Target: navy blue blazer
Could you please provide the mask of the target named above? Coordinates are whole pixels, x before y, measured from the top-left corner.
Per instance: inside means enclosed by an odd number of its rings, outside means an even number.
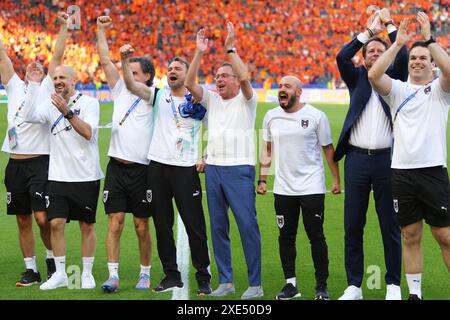
[[[368,78],[368,70],[363,66],[355,67],[351,59],[364,45],[356,38],[343,47],[336,59],[340,74],[349,89],[350,97],[350,103],[348,112],[346,116],[334,155],[334,161],[339,161],[347,152],[349,144],[348,143],[352,127],[360,116],[370,98],[372,92],[372,88]],[[406,81],[408,76],[408,55],[406,46],[403,46],[397,55],[394,62],[385,73],[393,79],[397,79],[402,81]],[[380,96],[380,101],[387,116],[391,122],[391,114],[388,106]],[[388,35],[392,43],[396,40],[397,30]]]

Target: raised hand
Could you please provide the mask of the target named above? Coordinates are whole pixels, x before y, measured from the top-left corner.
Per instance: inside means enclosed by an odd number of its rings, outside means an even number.
[[[390,12],[389,9],[385,8],[384,8],[379,11],[379,15],[381,20],[381,24],[382,22],[383,24],[391,20]]]
[[[234,26],[232,22],[228,22],[227,25],[227,30],[228,32],[227,37],[225,41],[225,46],[226,50],[229,50],[235,47],[235,39]]]
[[[63,12],[58,12],[57,15],[57,21],[60,26],[68,26],[69,22],[69,15],[67,13]]]
[[[376,12],[371,16],[369,17],[368,22],[367,24],[369,29],[376,35],[380,34],[383,30],[383,25],[382,25],[380,16],[378,12]]]
[[[419,22],[420,26],[420,32],[422,36],[424,41],[426,41],[430,39],[431,38],[430,23],[429,18],[427,14],[423,12],[418,12],[416,19]]]
[[[208,47],[208,40],[205,36],[205,28],[201,28],[197,33],[196,42],[196,47],[199,52],[204,53],[205,53]]]
[[[135,51],[133,47],[129,44],[124,44],[120,49],[120,51],[121,59],[124,60],[128,59]]]
[[[104,30],[108,28],[112,25],[112,20],[110,16],[99,16],[97,19],[97,25],[98,29],[102,29]]]
[[[409,41],[410,37],[407,32],[408,24],[409,23],[407,19],[403,19],[400,23],[396,39],[396,43],[400,45],[404,45]]]

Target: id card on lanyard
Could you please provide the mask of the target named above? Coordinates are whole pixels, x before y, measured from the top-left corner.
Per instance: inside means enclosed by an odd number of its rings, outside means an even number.
[[[187,156],[186,155],[186,154],[190,148],[191,144],[191,141],[188,135],[184,134],[181,127],[181,122],[177,113],[174,101],[172,95],[170,95],[170,97],[171,107],[174,118],[177,131],[177,137],[175,145],[175,158],[177,159],[181,159]]]

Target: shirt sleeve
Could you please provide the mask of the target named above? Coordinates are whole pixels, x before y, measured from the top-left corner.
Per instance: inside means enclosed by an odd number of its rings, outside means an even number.
[[[209,90],[202,86],[203,94],[202,101],[201,99],[200,104],[204,106],[206,108],[208,108],[210,104],[213,93]]]
[[[10,96],[23,94],[23,90],[25,86],[25,83],[21,80],[17,74],[18,73],[14,73],[14,74],[9,81],[5,86],[6,94],[7,94],[9,98]]]
[[[110,89],[113,99],[117,99],[120,95],[121,93],[125,88],[125,84],[122,78],[120,76],[116,83],[114,87]]]
[[[325,113],[321,112],[320,115],[318,126],[318,130],[317,134],[319,142],[321,146],[326,146],[332,144],[332,139],[330,125]]]
[[[252,90],[253,94],[252,97],[248,100],[245,99],[245,96],[244,99],[248,107],[256,109],[257,107],[258,101],[258,97],[256,91],[254,89]]]
[[[393,79],[392,80],[392,87],[390,92],[387,96],[380,95],[388,105],[389,105],[390,109],[394,109],[398,107],[400,104],[399,100],[402,99],[403,91],[403,82],[399,80]]]
[[[25,98],[25,102],[23,110],[23,114],[25,122],[34,123],[45,123],[50,121],[50,94],[47,88],[41,84],[30,82],[28,86],[28,91]]]
[[[97,99],[91,99],[91,102],[86,106],[86,110],[84,119],[81,119],[90,125],[92,131],[91,140],[95,137],[97,136],[98,127],[99,123],[99,116],[100,118],[99,110],[100,108],[99,103]]]
[[[439,77],[436,79],[435,79],[431,85],[431,89],[436,95],[438,100],[442,101],[442,105],[447,107],[448,109],[450,105],[450,93],[444,91],[442,88]]]
[[[263,140],[267,142],[271,142],[272,140],[272,136],[270,130],[269,123],[271,116],[270,118],[269,112],[271,111],[267,112],[265,116],[264,115],[262,130],[262,136]]]

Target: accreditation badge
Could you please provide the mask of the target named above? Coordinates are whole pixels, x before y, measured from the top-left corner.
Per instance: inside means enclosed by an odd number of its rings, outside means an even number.
[[[9,146],[11,150],[12,150],[17,147],[17,134],[16,129],[17,128],[13,127],[12,128],[8,130],[8,136]]]

